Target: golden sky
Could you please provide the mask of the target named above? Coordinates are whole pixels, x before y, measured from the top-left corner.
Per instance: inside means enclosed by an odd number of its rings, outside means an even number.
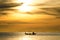
[[[1,5],[1,4],[4,5],[4,6],[0,6],[0,28],[1,26],[0,31],[5,31],[3,30],[7,31],[58,31],[56,32],[60,31],[59,29],[60,27],[60,13],[59,15],[60,11],[60,4],[59,6],[60,2],[59,4],[60,1],[58,0],[32,0],[34,1],[30,0],[29,1],[27,0],[20,0],[10,1],[12,0],[8,1],[7,0],[5,1],[0,1],[1,2],[3,3],[0,4]],[[7,5],[8,8],[5,8],[7,7],[3,4],[5,3],[19,3],[17,4],[22,3],[24,3],[18,6],[13,7],[12,6],[13,6],[16,4],[11,5],[13,4],[8,4],[8,6]],[[10,8],[9,6],[11,6]],[[15,30],[13,30],[13,29],[14,29]],[[58,29],[59,30],[57,30],[57,29]]]

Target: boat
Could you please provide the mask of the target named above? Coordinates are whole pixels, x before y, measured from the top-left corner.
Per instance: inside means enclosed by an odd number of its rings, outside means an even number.
[[[25,32],[25,35],[36,35],[36,33],[34,32]]]

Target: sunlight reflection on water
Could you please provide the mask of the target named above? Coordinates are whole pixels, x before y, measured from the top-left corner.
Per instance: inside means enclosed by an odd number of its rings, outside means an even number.
[[[12,33],[0,33],[0,40],[60,40],[60,36],[58,35],[59,36],[55,35],[27,35],[15,33],[16,34]]]

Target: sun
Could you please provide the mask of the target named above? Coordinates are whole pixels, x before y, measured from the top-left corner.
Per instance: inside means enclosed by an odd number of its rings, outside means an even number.
[[[33,7],[28,5],[33,2],[31,1],[33,0],[20,0],[20,2],[24,3],[22,5],[18,7],[18,11],[19,10],[22,12],[28,12],[32,11],[33,8],[31,8]]]
[[[20,12],[30,12],[35,9],[33,8],[35,7],[31,6],[27,5],[29,4],[23,4],[20,6],[15,7],[15,9],[16,9]]]
[[[29,6],[24,4],[25,5],[23,5],[18,9],[22,12],[27,12],[32,11],[33,7]]]

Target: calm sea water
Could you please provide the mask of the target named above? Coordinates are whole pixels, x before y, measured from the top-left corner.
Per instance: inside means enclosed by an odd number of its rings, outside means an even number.
[[[44,35],[42,34],[41,36],[39,32],[39,35],[26,35],[23,33],[0,33],[0,40],[60,40],[60,35],[59,34],[57,35],[47,34],[49,35],[45,34]]]

